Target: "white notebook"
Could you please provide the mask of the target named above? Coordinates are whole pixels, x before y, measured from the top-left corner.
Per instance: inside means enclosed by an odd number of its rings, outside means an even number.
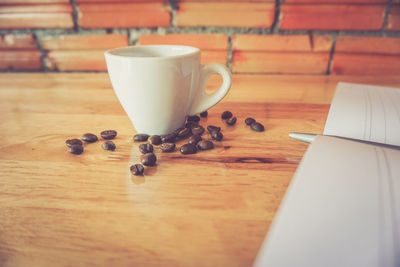
[[[361,266],[365,267],[400,266],[400,148],[393,146],[379,145],[332,136],[317,136],[305,154],[288,189],[253,266],[297,266],[301,267],[326,266]],[[400,145],[399,89],[341,83],[338,87],[327,119],[324,134],[383,143],[393,145]]]

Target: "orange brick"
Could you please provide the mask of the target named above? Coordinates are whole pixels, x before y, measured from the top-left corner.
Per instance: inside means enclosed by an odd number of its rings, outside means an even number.
[[[237,51],[233,53],[232,68],[234,73],[271,73],[294,74],[322,74],[326,73],[329,57],[329,53],[319,52],[320,53],[282,52],[272,52],[268,53],[264,52],[245,52]]]
[[[223,34],[175,34],[159,35],[153,34],[151,35],[141,35],[139,39],[139,43],[144,45],[149,44],[166,44],[185,45],[199,47],[197,48],[208,50],[228,50],[228,37]]]
[[[170,14],[167,6],[163,3],[154,2],[132,3],[126,3],[118,2],[116,3],[84,3],[78,5],[79,11],[78,20],[81,27],[88,28],[109,28],[116,27],[120,28],[137,27],[145,27],[170,26]]]
[[[285,30],[292,29],[299,29],[332,30],[377,30],[381,29],[383,25],[385,9],[386,5],[325,5],[291,4],[283,4],[281,7],[280,24],[280,28]]]
[[[36,43],[32,35],[31,34],[19,35],[10,34],[6,34],[4,35],[0,35],[0,50],[4,50],[25,49],[36,49]]]
[[[40,70],[42,67],[40,58],[42,54],[36,50],[0,50],[0,70]]]
[[[391,7],[388,19],[388,24],[387,29],[393,31],[400,31],[400,5],[396,5]]]
[[[201,64],[205,64],[215,62],[220,63],[225,65],[227,62],[227,51],[218,51],[206,50],[202,50],[201,53]]]
[[[103,49],[105,50],[117,47],[126,46],[128,45],[128,40],[127,35],[117,34],[107,34],[105,35],[65,35],[54,37],[44,37],[41,44],[44,49],[49,50],[72,50],[95,49]]]
[[[328,35],[252,35],[240,34],[233,36],[233,50],[250,51],[276,51],[307,52],[330,51],[332,46],[333,41],[332,36]]]
[[[337,40],[335,49],[336,53],[360,53],[383,54],[395,54],[400,55],[400,38],[388,37],[374,37],[352,36],[339,36]]]
[[[377,3],[376,4],[382,3],[381,4],[387,3],[390,1],[388,0],[283,0],[282,3],[286,3],[303,4],[373,4]]]
[[[31,5],[0,5],[0,29],[19,28],[73,28],[72,14],[72,8],[70,4],[33,4]]]
[[[82,71],[86,70],[99,71],[106,71],[106,65],[104,57],[104,50],[81,50],[71,51],[55,50],[48,53],[45,61],[46,65],[50,70],[71,71]]]
[[[368,75],[400,75],[400,56],[386,55],[357,54],[343,54],[339,53],[334,55],[333,59],[332,68],[332,74]]]
[[[271,2],[222,2],[179,2],[179,9],[177,12],[177,22],[178,26],[221,26],[244,27],[269,27],[272,25],[274,17],[274,12],[275,4]]]
[[[0,5],[3,4],[41,4],[43,3],[47,4],[64,3],[69,3],[69,0],[0,0]]]

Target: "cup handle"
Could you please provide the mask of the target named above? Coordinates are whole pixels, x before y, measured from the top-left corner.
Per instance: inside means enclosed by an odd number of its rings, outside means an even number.
[[[200,89],[194,99],[190,110],[188,114],[190,116],[198,114],[210,108],[219,102],[228,92],[231,86],[232,82],[232,76],[230,70],[225,66],[221,64],[217,63],[210,63],[205,65],[201,66],[200,75]],[[205,90],[208,79],[211,75],[215,73],[220,74],[223,79],[221,87],[215,92],[211,94],[206,94]]]

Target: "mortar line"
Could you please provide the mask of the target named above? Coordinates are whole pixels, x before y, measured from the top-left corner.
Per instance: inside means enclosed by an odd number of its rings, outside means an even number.
[[[279,32],[280,22],[280,9],[281,1],[279,0],[275,0],[274,20],[271,26],[271,32],[273,33],[277,33]]]
[[[332,46],[330,51],[328,63],[327,68],[326,75],[330,75],[331,73],[331,68],[333,60],[333,59],[335,52],[337,37],[337,35],[333,35],[332,38],[333,38],[332,42]]]
[[[76,2],[76,0],[69,0],[70,3],[72,7],[72,18],[74,26],[74,30],[77,32],[79,32],[80,28],[78,21],[78,6]]]
[[[36,43],[36,47],[40,53],[41,54],[40,59],[42,66],[41,71],[46,72],[48,72],[49,71],[46,64],[46,60],[47,54],[48,52],[44,49],[43,48],[41,42],[41,37],[36,33],[38,32],[33,32],[32,34]]]
[[[233,47],[232,42],[232,36],[231,34],[227,34],[228,38],[228,42],[227,59],[227,66],[231,71],[232,73],[232,64],[233,52],[232,45]]]
[[[389,17],[390,9],[393,3],[393,0],[389,0],[389,1],[386,6],[385,11],[384,21],[383,24],[382,28],[382,32],[384,32],[388,29],[387,28]]]

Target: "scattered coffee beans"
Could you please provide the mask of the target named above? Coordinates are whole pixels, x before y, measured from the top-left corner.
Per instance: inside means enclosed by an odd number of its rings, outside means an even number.
[[[186,138],[191,132],[190,128],[181,128],[183,129],[179,129],[177,133],[177,137],[181,139]]]
[[[188,122],[199,122],[200,121],[200,117],[196,115],[192,116],[188,116],[187,121]]]
[[[141,156],[141,161],[143,165],[147,166],[151,166],[155,165],[157,159],[155,155],[152,153],[147,153]]]
[[[212,138],[217,141],[221,141],[223,139],[223,135],[222,133],[218,131],[218,132],[216,131],[214,131],[210,133]]]
[[[200,113],[200,117],[204,118],[208,116],[208,111],[203,111],[205,112]]]
[[[161,142],[161,137],[158,135],[153,135],[148,138],[148,139],[150,143],[154,145],[157,145],[161,144],[162,140]]]
[[[236,117],[232,117],[228,119],[227,118],[226,123],[231,126],[235,124],[237,120],[237,118]]]
[[[176,146],[175,143],[162,143],[160,146],[160,150],[163,152],[172,152],[174,151]]]
[[[139,149],[142,154],[151,153],[153,152],[153,146],[150,144],[140,144],[139,147]]]
[[[181,146],[180,151],[183,154],[193,154],[197,152],[197,149],[195,145],[193,144],[183,144],[185,145]]]
[[[68,147],[71,147],[73,145],[81,145],[82,147],[82,141],[78,139],[67,139],[69,140],[65,140],[67,141],[65,142]]]
[[[231,112],[229,111],[224,111],[221,116],[221,118],[225,120],[226,119],[228,119],[232,117],[233,116]]]
[[[193,135],[189,137],[188,142],[189,144],[193,144],[195,145],[201,140],[202,140],[201,136],[199,135]]]
[[[71,145],[68,150],[70,153],[78,155],[84,152],[82,151],[84,150],[82,145],[74,144],[75,145]]]
[[[255,131],[260,132],[264,131],[264,126],[261,124],[257,122],[255,122],[250,125],[251,129]]]
[[[167,142],[172,143],[170,142],[175,142],[176,136],[177,138],[177,134],[178,133],[174,132],[166,135],[161,136],[161,139],[163,143]]]
[[[99,138],[95,135],[91,133],[87,133],[85,134],[81,137],[81,141],[82,140],[88,143],[92,143],[97,141],[98,139]]]
[[[188,122],[185,124],[185,128],[187,128],[191,129],[197,126],[199,124],[195,122]]]
[[[214,132],[214,131],[218,132],[222,129],[221,128],[216,126],[210,125],[206,127],[208,128],[207,129],[209,133]]]
[[[136,134],[135,136],[134,134],[133,140],[137,142],[142,142],[147,141],[147,140],[149,137],[149,135],[145,134]]]
[[[204,132],[205,131],[204,127],[200,126],[202,125],[197,125],[197,126],[192,128],[192,130],[191,130],[193,135],[199,135],[201,136]]]
[[[250,117],[249,117],[245,119],[245,123],[246,125],[250,125],[255,122],[256,122],[255,119],[254,119]]]
[[[208,150],[213,148],[214,146],[212,142],[208,140],[202,140],[197,143],[197,148],[200,150]]]
[[[102,144],[102,148],[105,150],[109,150],[114,151],[116,148],[116,144],[115,146],[114,142],[110,141],[107,141]]]
[[[106,131],[102,131],[100,134],[103,139],[108,140],[114,139],[117,135],[117,132],[114,130],[104,130]]]
[[[136,165],[132,165],[130,168],[131,173],[135,175],[143,175],[144,171],[144,168],[142,164],[134,164]]]

